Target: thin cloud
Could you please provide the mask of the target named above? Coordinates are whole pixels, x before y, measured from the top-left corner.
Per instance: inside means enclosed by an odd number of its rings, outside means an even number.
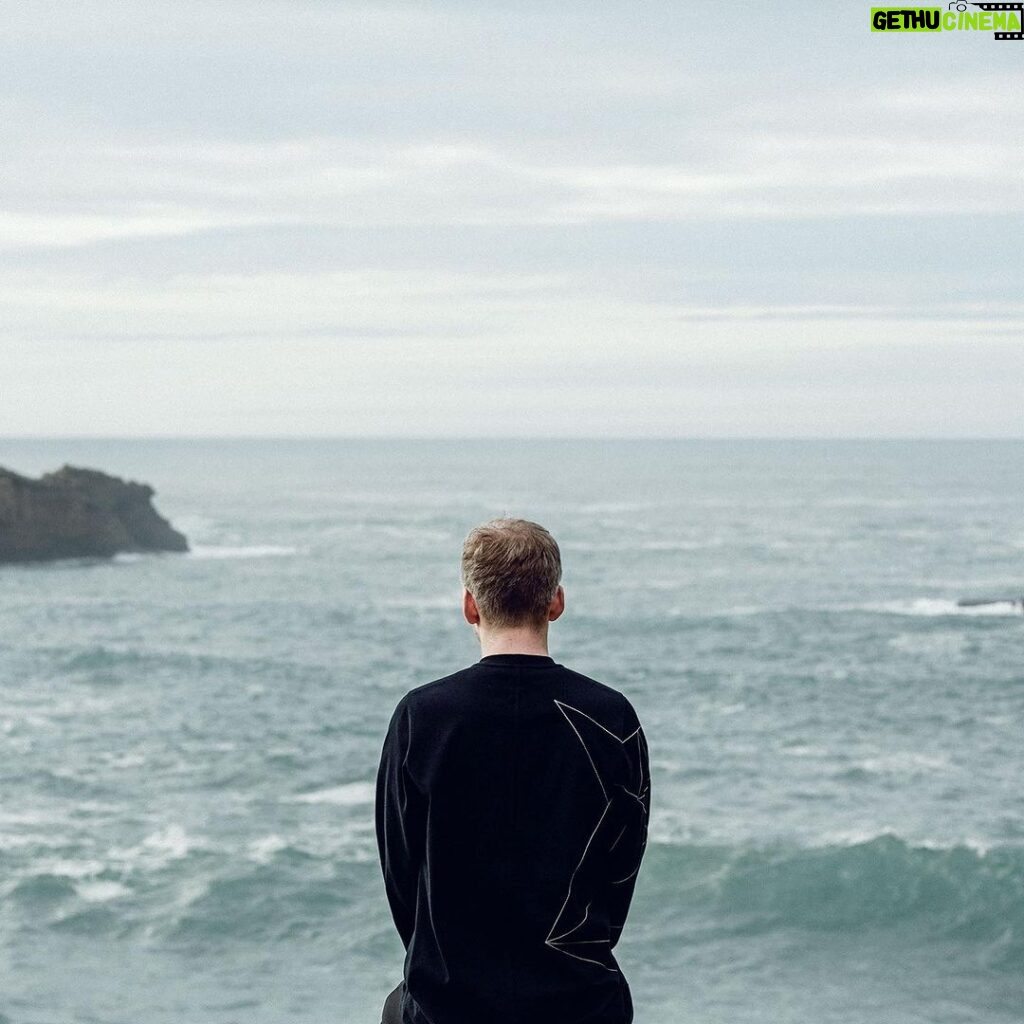
[[[333,432],[578,433],[943,432],[951,408],[964,432],[1020,434],[1019,404],[995,348],[970,365],[970,345],[1024,323],[1019,297],[1019,231],[1024,215],[1024,109],[1009,100],[1024,89],[1018,51],[976,33],[878,39],[861,13],[822,4],[733,5],[731,32],[686,4],[575,6],[450,2],[337,4],[313,0],[42,3],[9,10],[0,40],[0,113],[6,129],[0,172],[0,362],[0,433],[158,433]],[[926,375],[914,350],[956,370]]]

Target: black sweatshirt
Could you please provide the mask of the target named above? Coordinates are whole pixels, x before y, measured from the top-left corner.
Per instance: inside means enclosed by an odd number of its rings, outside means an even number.
[[[406,948],[403,1024],[629,1024],[634,1017],[629,987],[612,953],[623,928],[646,843],[651,783],[646,740],[633,707],[623,694],[539,654],[491,654],[465,669],[411,690],[396,705],[383,746],[376,788],[376,833],[387,895],[396,927]]]

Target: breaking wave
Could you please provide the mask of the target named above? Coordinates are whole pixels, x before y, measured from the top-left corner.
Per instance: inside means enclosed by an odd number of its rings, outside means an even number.
[[[1019,970],[1024,966],[1024,847],[1011,845],[914,845],[888,832],[861,841],[813,846],[726,846],[651,844],[644,867],[656,889],[655,897],[668,905],[682,900],[707,921],[734,934],[752,934],[786,928],[842,933],[871,928],[911,927],[921,941],[941,940],[982,945],[990,967]]]
[[[1010,600],[995,600],[981,604],[961,607],[955,600],[939,598],[918,598],[910,600],[898,600],[868,604],[859,606],[859,610],[898,615],[930,617],[961,616],[973,617],[1008,616],[1022,617],[1021,605]]]

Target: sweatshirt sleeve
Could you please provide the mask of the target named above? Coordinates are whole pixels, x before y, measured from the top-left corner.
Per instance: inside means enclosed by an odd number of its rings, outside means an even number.
[[[394,922],[404,945],[408,949],[414,928],[418,880],[422,860],[424,823],[423,800],[408,774],[407,759],[410,731],[407,705],[403,701],[395,708],[384,740],[376,783],[375,822],[378,849],[387,897]]]
[[[634,720],[635,733],[626,745],[630,779],[618,787],[616,795],[620,808],[621,828],[612,844],[609,862],[608,900],[611,937],[610,948],[614,948],[620,936],[628,914],[638,874],[646,847],[650,806],[650,775],[648,747],[644,733],[638,721]]]

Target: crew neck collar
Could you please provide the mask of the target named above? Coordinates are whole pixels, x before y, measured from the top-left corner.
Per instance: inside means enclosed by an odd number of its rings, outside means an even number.
[[[548,655],[533,654],[527,653],[510,652],[487,655],[479,659],[479,664],[490,665],[529,666],[536,666],[555,665],[554,659]]]

